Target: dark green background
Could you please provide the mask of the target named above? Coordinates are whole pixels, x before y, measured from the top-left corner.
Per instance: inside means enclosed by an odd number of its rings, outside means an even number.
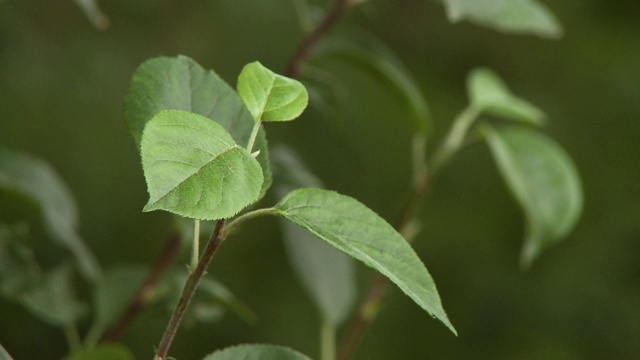
[[[460,334],[455,337],[394,288],[358,354],[359,359],[640,359],[640,165],[640,5],[635,1],[546,1],[564,25],[565,35],[560,41],[547,41],[531,36],[506,35],[468,24],[448,24],[442,6],[432,1],[377,1],[350,14],[343,23],[356,23],[378,34],[403,60],[419,82],[434,116],[436,142],[466,103],[465,76],[475,66],[489,66],[505,78],[515,93],[544,108],[551,118],[545,131],[567,149],[582,174],[585,193],[585,214],[566,242],[546,252],[529,273],[519,271],[517,263],[524,222],[518,208],[504,187],[485,147],[477,144],[463,152],[441,176],[426,201],[422,217],[425,229],[414,245],[436,281],[447,313]],[[105,33],[93,28],[72,1],[6,0],[0,3],[0,146],[27,151],[51,162],[70,186],[80,207],[81,233],[105,267],[119,263],[150,263],[159,251],[168,230],[167,213],[140,213],[147,196],[135,146],[122,119],[122,102],[132,72],[144,60],[154,56],[184,54],[213,69],[233,85],[242,65],[255,59],[276,70],[284,68],[301,35],[291,1],[229,0],[167,0],[101,1],[112,23]],[[270,142],[287,144],[297,149],[328,187],[357,198],[391,221],[397,217],[408,191],[410,127],[400,103],[365,73],[335,69],[345,83],[349,99],[333,117],[311,109],[296,123],[268,125]],[[312,304],[289,270],[273,219],[264,219],[231,237],[218,254],[210,271],[258,313],[261,321],[253,327],[230,315],[219,323],[180,331],[171,353],[181,359],[197,359],[216,348],[243,342],[267,342],[290,346],[315,357],[318,351],[317,316]],[[0,299],[0,342],[18,359],[57,359],[67,352],[63,333],[34,319],[16,305]],[[140,359],[150,358],[167,319],[161,312],[148,312],[133,324],[123,339]],[[363,290],[372,272],[360,266],[359,276]],[[79,294],[88,301],[89,292]]]

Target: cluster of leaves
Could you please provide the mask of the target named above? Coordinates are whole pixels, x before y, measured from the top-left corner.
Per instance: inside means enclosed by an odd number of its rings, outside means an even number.
[[[334,332],[349,316],[356,297],[352,258],[356,259],[385,275],[416,303],[455,332],[444,311],[433,279],[408,242],[407,232],[397,230],[357,200],[322,188],[322,184],[289,148],[278,147],[270,153],[262,123],[294,120],[304,111],[308,100],[307,90],[301,83],[274,73],[257,62],[246,65],[239,76],[236,92],[212,70],[206,70],[186,56],[153,58],[141,65],[134,75],[125,102],[125,118],[139,150],[150,197],[143,211],[163,210],[198,221],[229,219],[221,234],[225,238],[233,228],[259,215],[278,215],[291,263],[318,307],[325,324]],[[0,150],[0,295],[20,304],[43,321],[65,329],[74,352],[69,359],[133,359],[130,351],[120,344],[94,346],[108,327],[112,326],[142,284],[149,267],[121,265],[103,271],[77,232],[77,211],[70,192],[52,168],[40,160],[15,152]],[[470,72],[467,85],[469,104],[461,113],[437,152],[426,162],[424,144],[432,129],[428,106],[408,70],[388,48],[366,32],[353,29],[328,38],[316,49],[312,60],[320,64],[325,57],[338,58],[356,66],[390,87],[408,109],[409,119],[415,128],[414,183],[443,167],[468,141],[479,138],[486,142],[505,181],[526,214],[527,229],[520,261],[525,268],[547,247],[563,239],[575,225],[582,209],[582,191],[577,171],[565,151],[538,130],[547,116],[538,108],[513,94],[493,71],[481,68]],[[505,32],[531,33],[544,37],[559,37],[563,30],[549,10],[536,0],[441,0],[451,21],[466,20]],[[227,308],[251,322],[255,315],[214,279],[205,277],[186,320],[214,320]],[[204,360],[242,358],[281,359],[309,359],[293,350],[271,345],[243,345],[209,354]],[[74,266],[94,288],[93,321],[81,347],[74,338],[77,323],[88,314],[89,305],[73,295]],[[173,270],[161,281],[149,302],[172,308],[186,279],[185,273]],[[108,21],[92,0],[75,0],[98,27],[106,27]],[[272,207],[247,211],[273,187],[280,201]],[[60,263],[43,265],[38,260],[38,251],[61,251]],[[507,119],[507,123],[486,122],[487,116]],[[0,347],[0,359],[11,359],[4,349]],[[322,94],[321,88],[309,87],[313,94]]]

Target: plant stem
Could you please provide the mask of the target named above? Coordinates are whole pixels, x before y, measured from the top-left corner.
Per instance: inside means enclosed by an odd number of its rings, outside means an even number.
[[[191,262],[189,268],[190,273],[193,272],[197,265],[199,257],[199,252],[200,244],[199,240],[200,236],[200,220],[196,219],[194,221],[194,230],[192,247]]]
[[[69,325],[64,328],[65,335],[67,339],[69,346],[71,354],[76,352],[82,349],[82,345],[78,331],[77,327],[74,325]]]
[[[320,360],[336,360],[336,329],[334,325],[323,319],[321,327],[321,336],[320,340],[321,344],[321,349]]]
[[[305,35],[291,59],[284,75],[293,78],[298,76],[304,62],[308,59],[311,54],[311,51],[322,38],[338,21],[357,1],[353,0],[336,0],[333,6],[326,14],[318,26],[312,31]]]
[[[256,122],[252,131],[249,141],[247,145],[247,150],[250,154],[252,150],[260,128],[261,122],[261,120],[257,119],[256,118]]]
[[[188,277],[177,305],[160,342],[156,353],[155,360],[164,360],[175,336],[189,304],[194,295],[198,285],[223,239],[220,235],[225,222],[223,219],[218,221],[214,230],[209,240],[195,269]]]
[[[263,208],[246,213],[238,217],[232,221],[221,230],[220,237],[224,238],[237,226],[245,222],[246,221],[259,216],[268,215],[273,215],[277,214],[278,210],[274,208]]]
[[[173,262],[179,252],[180,244],[180,235],[174,232],[169,238],[166,244],[147,277],[132,300],[122,314],[114,326],[106,332],[102,339],[103,342],[109,342],[117,340],[121,334],[128,325],[144,307],[150,300],[157,284],[165,272]],[[87,335],[86,343],[90,340]]]
[[[413,228],[425,194],[436,176],[441,170],[461,148],[467,136],[469,129],[480,113],[474,106],[469,106],[456,118],[444,141],[437,150],[434,156],[428,163],[432,164],[430,169],[424,159],[425,146],[426,142],[417,137],[413,140],[413,157],[414,177],[410,195],[399,220],[395,227],[398,232],[408,241],[412,241]],[[384,298],[388,291],[389,283],[388,279],[380,273],[376,273],[367,293],[359,308],[358,314],[348,329],[344,340],[340,348],[338,359],[343,360],[349,359],[361,341],[366,331],[377,317]]]

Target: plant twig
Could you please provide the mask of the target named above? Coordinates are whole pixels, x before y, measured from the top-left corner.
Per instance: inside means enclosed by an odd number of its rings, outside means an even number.
[[[164,360],[172,343],[189,304],[194,295],[198,285],[223,239],[221,235],[221,231],[226,221],[223,219],[218,221],[214,230],[209,240],[195,269],[188,277],[182,292],[182,294],[169,322],[160,342],[156,353],[155,360]]]
[[[169,238],[165,246],[156,261],[152,269],[134,297],[113,327],[106,332],[102,339],[103,342],[115,341],[129,324],[138,314],[150,300],[154,290],[161,277],[168,268],[173,262],[179,252],[180,242],[180,235],[174,232]]]
[[[303,63],[309,58],[312,50],[322,38],[338,21],[357,1],[353,0],[336,0],[333,6],[326,14],[318,26],[304,37],[300,43],[290,62],[284,75],[290,77],[297,77],[299,74]]]

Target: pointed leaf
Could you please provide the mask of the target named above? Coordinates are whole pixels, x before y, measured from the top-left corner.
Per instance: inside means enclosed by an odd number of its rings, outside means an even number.
[[[159,57],[148,60],[137,69],[131,81],[124,105],[124,118],[139,149],[143,130],[147,122],[159,112],[163,110],[184,110],[204,116],[223,126],[231,135],[237,144],[243,147],[247,145],[255,123],[250,113],[236,92],[213,71],[204,69],[192,59],[182,55],[177,57]],[[262,197],[271,183],[267,142],[264,130],[260,128],[254,149],[260,151],[257,159],[262,168],[264,180],[260,197]]]
[[[142,162],[150,198],[143,211],[149,211],[161,209],[183,216],[203,220],[212,220],[231,217],[258,199],[263,179],[262,173],[259,163],[243,148],[237,145],[227,131],[221,126],[200,115],[176,110],[161,112],[148,122],[143,133],[141,147]]]
[[[3,149],[0,149],[0,197],[5,198],[0,207],[0,216],[15,216],[13,209],[25,207],[25,201],[28,208],[35,208],[37,213],[36,220],[42,222],[52,240],[65,247],[74,255],[81,271],[88,279],[95,279],[100,272],[100,268],[95,257],[77,233],[78,214],[74,198],[64,182],[50,165],[36,158],[23,154]],[[14,222],[18,219],[10,219]]]
[[[441,0],[444,4],[450,21],[455,22],[466,20],[476,24],[492,28],[501,32],[510,33],[534,34],[541,37],[556,38],[562,36],[563,31],[561,26],[554,14],[542,3],[536,0]]]
[[[358,70],[366,72],[391,88],[390,93],[397,95],[408,109],[411,121],[417,132],[428,133],[431,129],[431,121],[428,107],[425,98],[411,73],[393,51],[387,47],[384,43],[367,32],[355,30],[339,34],[324,41],[315,53],[315,57],[334,56],[353,65]]]
[[[203,360],[235,360],[239,359],[248,360],[312,360],[309,357],[291,349],[285,347],[273,345],[251,345],[247,344],[227,348],[213,353],[206,356]]]
[[[468,91],[471,103],[482,112],[539,126],[544,124],[546,116],[541,110],[524,100],[512,95],[506,85],[498,75],[489,69],[479,68],[470,73],[467,83]]]
[[[323,316],[325,320],[336,327],[346,320],[356,298],[356,285],[354,264],[352,258],[332,247],[298,226],[282,218],[280,222],[284,237],[284,242],[290,263]],[[296,155],[288,148],[280,147],[272,151],[276,181],[275,189],[279,197],[283,197],[288,193],[300,187],[322,187],[322,182],[313,175]]]
[[[434,282],[424,265],[408,243],[393,227],[371,210],[353,198],[330,191],[320,189],[308,188],[293,191],[278,203],[275,208],[281,216],[304,228],[336,248],[384,274],[412,299],[427,312],[441,321],[453,332],[455,332],[444,311]]]
[[[287,121],[292,120],[300,116],[306,107],[308,102],[308,94],[304,86],[298,81],[276,74],[258,62],[253,62],[245,66],[242,70],[238,79],[238,93],[256,121]]]
[[[581,183],[575,166],[564,150],[549,138],[530,129],[510,127],[498,130],[485,125],[483,132],[496,162],[506,182],[523,209],[527,218],[528,228],[521,259],[522,266],[528,267],[542,251],[568,235],[575,225],[582,211],[583,200]]]

